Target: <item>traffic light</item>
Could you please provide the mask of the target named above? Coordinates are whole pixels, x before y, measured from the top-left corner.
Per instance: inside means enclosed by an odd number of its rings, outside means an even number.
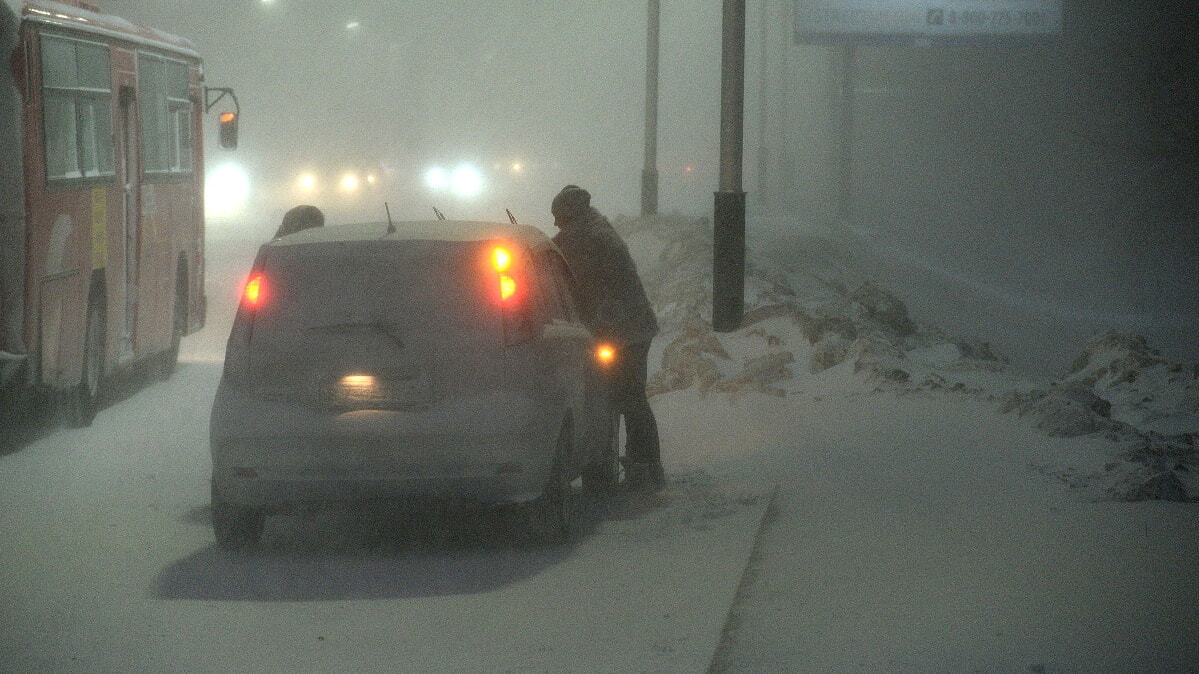
[[[236,149],[238,138],[238,115],[234,112],[224,112],[219,115],[219,143],[222,148],[229,149]]]

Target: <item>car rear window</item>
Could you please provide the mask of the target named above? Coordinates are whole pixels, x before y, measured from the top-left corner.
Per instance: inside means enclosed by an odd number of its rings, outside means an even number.
[[[345,325],[386,322],[431,331],[477,329],[498,320],[499,310],[489,298],[487,281],[479,266],[481,245],[472,243],[429,241],[360,241],[281,246],[271,252],[264,262],[263,273],[270,288],[268,299],[254,324],[268,323],[276,329],[306,329]]]

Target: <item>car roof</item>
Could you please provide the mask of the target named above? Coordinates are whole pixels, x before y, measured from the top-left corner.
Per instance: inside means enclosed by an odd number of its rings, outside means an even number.
[[[388,224],[384,222],[360,223],[309,228],[272,240],[267,246],[286,246],[304,244],[369,241],[431,241],[464,242],[504,239],[516,241],[532,247],[540,247],[550,242],[549,236],[534,226],[495,222],[440,220],[395,222],[395,233],[388,233]]]

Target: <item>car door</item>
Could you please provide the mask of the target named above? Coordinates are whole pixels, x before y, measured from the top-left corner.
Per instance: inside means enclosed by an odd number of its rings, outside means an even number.
[[[608,383],[603,372],[596,360],[594,352],[597,342],[583,323],[572,293],[572,282],[568,266],[558,251],[550,248],[545,255],[545,264],[549,270],[555,296],[560,304],[565,320],[590,336],[578,344],[575,354],[579,367],[581,380],[578,405],[574,408],[576,423],[576,443],[580,464],[586,464],[598,458],[600,452],[604,450],[611,431],[612,417]]]
[[[592,431],[588,397],[590,386],[591,367],[589,357],[592,341],[589,333],[580,321],[566,286],[566,265],[560,253],[550,247],[539,252],[537,256],[537,270],[548,320],[552,323],[565,324],[571,328],[560,333],[572,336],[557,340],[559,370],[564,378],[563,385],[567,391],[567,398],[572,414],[574,436],[572,440],[573,458],[578,466],[586,463],[591,451],[589,444]]]

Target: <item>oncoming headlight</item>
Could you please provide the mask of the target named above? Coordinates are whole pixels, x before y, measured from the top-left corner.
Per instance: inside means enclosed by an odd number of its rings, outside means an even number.
[[[423,176],[427,187],[434,192],[442,192],[447,191],[458,198],[472,198],[479,195],[484,189],[485,185],[484,177],[481,171],[473,165],[464,163],[449,171],[442,167],[436,166],[429,168]]]
[[[226,217],[240,214],[244,208],[249,195],[250,187],[249,177],[245,170],[235,163],[226,163],[217,167],[207,175],[205,182],[205,210],[207,214],[217,217]]]

